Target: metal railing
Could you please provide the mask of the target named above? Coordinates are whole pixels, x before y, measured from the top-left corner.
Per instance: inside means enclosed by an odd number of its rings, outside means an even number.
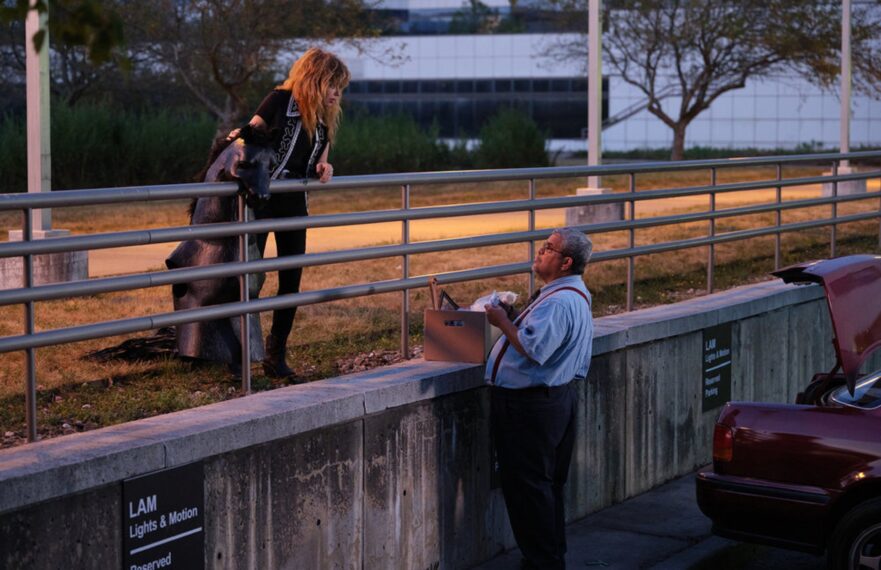
[[[440,284],[530,273],[535,241],[547,238],[553,229],[535,229],[535,214],[537,210],[617,203],[628,204],[628,215],[621,220],[575,226],[591,234],[628,231],[627,248],[595,252],[591,262],[627,259],[626,310],[633,309],[636,256],[707,246],[707,292],[714,291],[715,245],[773,234],[775,238],[775,268],[780,266],[781,233],[830,226],[830,255],[836,255],[836,225],[881,217],[881,208],[839,217],[836,204],[881,197],[881,191],[838,195],[838,183],[881,178],[881,170],[870,170],[843,175],[838,173],[838,161],[879,161],[881,152],[841,153],[637,164],[339,177],[324,186],[291,180],[273,182],[272,193],[401,186],[401,209],[248,221],[240,196],[239,220],[226,223],[105,233],[33,240],[30,212],[34,209],[234,195],[238,189],[235,183],[187,184],[70,191],[41,194],[0,194],[0,211],[21,211],[24,241],[0,243],[0,257],[23,257],[24,287],[0,291],[0,305],[24,304],[24,334],[0,337],[0,353],[26,351],[26,396],[28,441],[36,440],[36,393],[35,350],[40,347],[139,332],[191,322],[240,316],[243,330],[242,363],[249,363],[247,314],[382,293],[401,292],[401,352],[408,356],[409,314],[409,290],[427,286],[429,275],[411,277],[409,259],[411,255],[525,242],[527,249],[526,261],[455,271],[437,275]],[[401,222],[401,243],[277,258],[247,260],[247,247],[240,247],[241,260],[231,263],[34,286],[33,255],[237,236],[243,245],[248,234],[376,223]],[[394,257],[402,258],[401,278],[250,300],[247,287],[242,285],[240,302],[35,332],[34,302],[235,276],[245,285],[248,274],[295,268]],[[507,212],[528,212],[528,230],[410,243],[410,221]],[[501,181],[528,181],[528,199],[411,208],[411,188],[416,185],[478,183]],[[627,192],[577,196],[536,198],[537,180],[620,175],[628,176]],[[706,211],[636,219],[636,204],[641,201],[707,195],[710,207]],[[687,170],[710,170],[708,185],[660,190],[637,191],[636,176]],[[647,228],[700,221],[708,222],[707,236],[636,246],[635,231]],[[719,194],[770,188],[776,189],[776,201],[717,210],[716,198]],[[775,166],[774,179],[718,184],[718,168]],[[775,225],[719,233],[715,222],[721,218],[775,212]],[[831,183],[832,195],[816,198],[782,201],[782,191],[787,187]],[[832,217],[782,224],[782,211],[830,204]],[[783,179],[782,166],[801,163],[830,164],[832,175]],[[250,366],[242,365],[242,389],[250,393]],[[530,274],[530,293],[534,285]]]

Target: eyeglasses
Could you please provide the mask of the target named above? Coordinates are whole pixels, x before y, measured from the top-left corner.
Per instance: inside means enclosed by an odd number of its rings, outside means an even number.
[[[569,257],[564,254],[564,252],[554,248],[546,241],[538,250],[538,254],[541,255],[548,251],[554,252],[559,254],[564,257]]]

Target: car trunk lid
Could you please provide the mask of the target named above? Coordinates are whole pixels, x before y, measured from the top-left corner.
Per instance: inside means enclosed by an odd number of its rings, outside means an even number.
[[[869,355],[881,345],[881,256],[865,255],[855,255],[832,259],[794,265],[772,272],[786,283],[820,283],[824,288],[830,312],[834,334],[833,342],[849,391],[853,394],[855,384],[860,372],[860,367]]]

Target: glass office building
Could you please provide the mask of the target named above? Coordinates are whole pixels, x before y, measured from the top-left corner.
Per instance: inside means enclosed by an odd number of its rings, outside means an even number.
[[[587,81],[584,77],[437,79],[358,79],[351,82],[346,98],[349,111],[356,113],[364,112],[374,115],[403,113],[413,116],[423,128],[436,128],[440,137],[448,138],[472,138],[477,136],[482,125],[502,108],[518,109],[531,116],[552,139],[577,139],[583,136],[582,130],[586,124]]]
[[[512,20],[510,4],[504,0],[487,0],[476,18],[473,4],[455,0],[385,0],[378,9],[387,25],[387,35],[368,44],[367,55],[342,44],[332,47],[345,59],[353,73],[353,81],[344,98],[350,113],[408,113],[424,126],[436,125],[441,138],[474,138],[482,124],[501,107],[513,107],[525,110],[551,138],[551,149],[582,150],[586,148],[587,103],[586,61],[559,60],[549,56],[552,44],[567,32],[537,9],[521,1],[513,33],[504,33],[504,22]],[[795,76],[748,81],[745,88],[723,94],[688,126],[686,145],[739,148],[791,149],[807,145],[817,149],[838,147],[839,107],[837,92],[825,91]],[[603,82],[604,116],[603,147],[609,150],[670,147],[673,132],[644,108],[645,96],[636,88],[626,83],[606,63]],[[855,94],[852,102],[851,148],[881,145],[881,101]],[[668,97],[661,105],[672,110],[680,104],[677,97]],[[479,29],[486,22],[495,23],[495,29]]]

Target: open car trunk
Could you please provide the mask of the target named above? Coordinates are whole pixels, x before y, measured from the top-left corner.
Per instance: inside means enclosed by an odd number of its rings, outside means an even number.
[[[793,265],[772,273],[788,283],[820,283],[824,289],[830,313],[834,334],[833,342],[837,357],[837,368],[828,375],[831,382],[836,376],[838,368],[852,396],[860,373],[861,366],[875,349],[881,346],[881,256],[865,255],[855,255],[833,259]]]

